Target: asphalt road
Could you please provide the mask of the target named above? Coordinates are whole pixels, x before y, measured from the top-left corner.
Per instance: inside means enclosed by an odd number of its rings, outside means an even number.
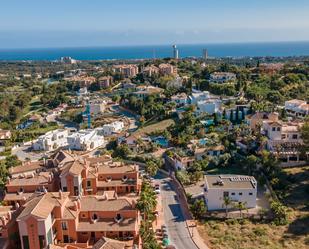
[[[198,249],[191,239],[189,232],[186,226],[185,219],[181,207],[179,203],[177,194],[173,188],[172,184],[170,179],[160,175],[156,177],[156,181],[160,181],[161,191],[162,204],[164,212],[164,220],[167,227],[167,230],[171,244],[175,246],[178,249]]]

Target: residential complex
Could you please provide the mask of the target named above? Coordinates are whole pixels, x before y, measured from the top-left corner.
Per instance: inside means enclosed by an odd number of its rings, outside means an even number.
[[[117,65],[113,66],[114,73],[115,72],[119,73],[123,75],[125,76],[123,77],[129,78],[134,77],[138,74],[139,70],[137,65],[131,64],[127,64],[129,65]]]
[[[64,151],[60,151],[43,162],[35,169],[35,173],[28,170],[31,163],[19,166],[19,174],[12,173],[6,184],[6,192],[4,200],[4,204],[9,206],[1,207],[0,211],[7,212],[11,209],[9,205],[13,205],[18,215],[10,218],[10,222],[17,221],[18,226],[14,228],[19,232],[20,239],[23,249],[36,249],[45,248],[49,245],[70,246],[78,248],[94,248],[95,243],[102,243],[102,240],[120,244],[122,247],[126,244],[133,246],[134,242],[139,244],[138,239],[140,220],[140,215],[136,207],[136,203],[141,187],[141,180],[139,176],[139,169],[137,165],[131,165],[113,161],[109,156],[95,157],[84,157],[72,155]],[[105,238],[120,239],[125,242],[119,242]],[[4,225],[1,229],[8,229]],[[7,238],[4,232],[2,237]]]

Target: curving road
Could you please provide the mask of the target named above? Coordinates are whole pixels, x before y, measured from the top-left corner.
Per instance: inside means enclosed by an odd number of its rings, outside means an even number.
[[[171,179],[163,176],[162,174],[159,174],[155,177],[157,181],[160,181],[161,191],[162,205],[164,212],[164,220],[167,227],[167,231],[172,245],[173,245],[178,249],[199,249],[193,242],[191,238],[185,221],[185,217],[182,211],[181,206],[179,202],[177,194],[171,182]]]

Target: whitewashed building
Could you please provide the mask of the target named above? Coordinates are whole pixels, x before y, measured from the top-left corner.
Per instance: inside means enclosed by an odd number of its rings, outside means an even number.
[[[257,183],[256,179],[252,176],[236,175],[206,175],[205,178],[204,191],[204,195],[205,201],[209,211],[216,210],[221,210],[226,208],[224,205],[224,197],[228,197],[236,204],[240,202],[245,204],[246,208],[256,208],[257,187]],[[232,205],[227,208],[232,208]]]
[[[236,80],[236,75],[234,73],[226,72],[215,72],[210,75],[210,82],[215,83],[224,83],[234,81]]]
[[[91,150],[104,145],[105,141],[103,136],[98,134],[98,130],[94,129],[88,129],[86,130],[81,130],[77,132],[73,133],[67,137],[68,147],[69,149],[76,150],[80,150],[84,151]]]
[[[302,122],[293,122],[271,121],[263,121],[263,127],[262,125],[263,132],[267,137],[267,149],[271,152],[278,155],[282,162],[282,166],[293,166],[299,164],[301,160],[300,155],[301,155],[300,151],[300,147],[303,143],[301,136],[301,128],[303,124]]]
[[[124,122],[120,121],[114,121],[116,122],[111,122],[113,123],[103,125],[102,130],[103,128],[103,134],[106,136],[114,134],[112,133],[117,133],[121,132],[124,128]]]
[[[192,88],[192,93],[190,97],[189,95],[189,100],[191,104],[197,104],[197,102],[201,101],[205,101],[211,98],[210,93],[207,91],[201,91],[193,89]]]
[[[285,109],[287,112],[287,114],[293,116],[301,118],[306,117],[308,114],[309,116],[309,104],[306,103],[308,102],[301,100],[294,99],[285,102]]]
[[[104,100],[93,100],[89,102],[90,112],[91,115],[96,115],[104,113],[107,102]]]
[[[62,147],[64,147],[68,145],[67,136],[68,138],[68,130],[62,129],[58,129],[46,133],[38,138],[33,144],[32,149],[38,151],[52,151]]]
[[[212,114],[220,112],[222,105],[222,101],[219,99],[208,99],[210,100],[198,101],[197,104],[197,110],[196,108],[197,113],[201,114],[202,113]]]

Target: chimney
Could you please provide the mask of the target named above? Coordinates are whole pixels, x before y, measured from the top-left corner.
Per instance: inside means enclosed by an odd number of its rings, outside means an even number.
[[[63,193],[61,189],[59,191],[59,198],[62,199],[63,197]]]

